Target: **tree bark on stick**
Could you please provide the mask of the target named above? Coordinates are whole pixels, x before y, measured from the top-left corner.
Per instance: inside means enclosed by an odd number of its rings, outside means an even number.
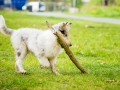
[[[69,47],[66,43],[62,34],[60,33],[62,32],[56,31],[58,32],[54,33],[58,38],[58,41],[62,47],[62,49],[63,47],[66,53],[69,57],[71,60],[82,73],[84,73],[88,74],[89,73],[85,70],[87,69],[84,69],[75,57],[69,48]]]

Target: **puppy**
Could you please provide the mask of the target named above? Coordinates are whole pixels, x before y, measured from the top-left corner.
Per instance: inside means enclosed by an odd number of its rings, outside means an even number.
[[[56,74],[56,75],[60,75],[59,74],[56,70],[56,59],[57,57],[61,52],[63,50],[60,44],[58,43],[56,35],[53,34],[52,30],[48,29],[49,30],[43,30],[45,31],[35,29],[33,28],[21,28],[17,30],[13,30],[7,27],[5,23],[4,17],[1,14],[0,17],[0,32],[11,37],[11,42],[13,47],[15,51],[16,59],[15,65],[16,69],[16,71],[23,74],[26,73],[26,69],[25,71],[22,65],[23,60],[27,54],[28,52],[32,52],[38,59],[41,65],[41,68],[46,67],[51,67],[52,72]],[[63,22],[56,24],[51,27],[54,29],[54,32],[60,31],[63,35],[65,39],[66,37],[67,43],[70,47],[71,45],[71,43],[69,39],[69,30],[71,23],[69,22]]]

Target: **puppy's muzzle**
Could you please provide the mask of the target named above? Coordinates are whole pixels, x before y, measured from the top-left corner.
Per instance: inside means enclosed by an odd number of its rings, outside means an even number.
[[[72,45],[69,39],[67,38],[64,39],[65,41],[68,46],[72,46]]]
[[[63,37],[64,40],[68,46],[72,46],[72,45],[68,37]]]

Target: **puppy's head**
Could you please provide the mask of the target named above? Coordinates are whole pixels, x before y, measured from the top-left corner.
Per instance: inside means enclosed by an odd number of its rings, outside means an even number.
[[[69,35],[68,30],[69,32],[70,26],[72,23],[68,22],[62,22],[64,23],[60,23],[59,27],[60,28],[56,30],[58,30],[66,37],[70,36]],[[53,25],[53,27],[54,27],[54,26]]]
[[[57,32],[58,31],[59,31],[63,34],[64,38],[64,39],[66,42],[68,46],[72,46],[72,45],[69,39],[69,33],[70,25],[73,23],[69,22],[63,22],[56,24],[52,26],[47,22],[46,23],[47,25],[53,33],[53,34]]]

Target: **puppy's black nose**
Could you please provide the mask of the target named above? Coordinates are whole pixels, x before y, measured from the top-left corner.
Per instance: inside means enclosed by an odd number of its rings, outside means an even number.
[[[69,45],[72,46],[72,44]]]

